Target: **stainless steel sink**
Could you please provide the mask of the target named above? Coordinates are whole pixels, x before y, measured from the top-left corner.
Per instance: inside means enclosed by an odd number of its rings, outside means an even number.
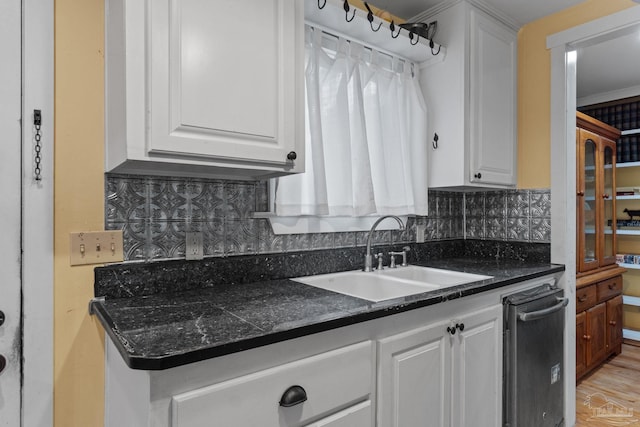
[[[332,291],[376,302],[430,291],[491,278],[491,276],[486,276],[418,266],[407,266],[398,268],[372,272],[352,271],[302,277],[291,279],[305,284]]]

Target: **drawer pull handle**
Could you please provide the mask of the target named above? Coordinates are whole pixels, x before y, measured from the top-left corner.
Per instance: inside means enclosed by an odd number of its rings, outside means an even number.
[[[584,302],[589,298],[586,295],[578,297],[578,301],[580,302]]]
[[[611,291],[612,290],[616,288],[616,284],[614,283],[612,283],[608,285],[608,287]]]
[[[295,385],[288,388],[283,394],[280,400],[279,405],[283,407],[291,407],[302,403],[307,400],[307,396],[306,392],[302,386]]]

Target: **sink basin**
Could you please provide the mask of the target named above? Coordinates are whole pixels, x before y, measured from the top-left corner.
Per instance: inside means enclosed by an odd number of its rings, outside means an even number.
[[[377,274],[385,276],[424,283],[434,285],[440,288],[453,286],[492,278],[492,276],[487,276],[460,272],[427,267],[413,266],[406,266],[393,269],[387,269]]]
[[[491,276],[487,276],[426,267],[412,266],[373,272],[352,271],[303,277],[291,279],[305,284],[340,293],[376,302],[435,290],[491,278]]]
[[[375,273],[367,273],[360,271],[352,271],[348,272],[335,273],[303,277],[291,279],[300,282],[309,285],[375,302],[426,292],[431,290],[438,289],[438,285],[423,284],[385,276]]]

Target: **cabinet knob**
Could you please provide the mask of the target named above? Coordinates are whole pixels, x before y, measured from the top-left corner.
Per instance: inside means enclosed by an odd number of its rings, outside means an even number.
[[[453,327],[449,326],[448,328],[447,326],[447,330],[451,335],[455,335],[456,329],[456,327]]]
[[[477,173],[473,175],[475,176],[474,177],[477,179],[481,179],[482,175],[481,173]]]
[[[585,295],[581,296],[579,296],[578,299],[579,302],[584,302],[589,298]]]
[[[616,284],[614,283],[612,283],[608,285],[608,287],[611,291],[612,290],[616,288]]]
[[[292,161],[297,159],[297,153],[294,151],[292,151],[287,154],[287,159]]]
[[[279,405],[283,407],[291,407],[302,403],[307,400],[307,396],[306,392],[304,388],[298,385],[295,385],[288,388],[283,394],[280,400]]]
[[[584,191],[578,191],[577,194],[577,196],[583,196],[585,195]]]
[[[608,194],[603,194],[602,197],[604,199],[609,199],[610,197],[610,195]]]
[[[0,355],[0,373],[5,369],[7,362],[6,363],[6,358],[2,355]]]
[[[2,326],[4,324],[5,320],[5,315],[3,311],[0,311],[0,326]]]
[[[584,335],[583,338],[584,339],[588,341],[592,338],[591,337],[590,335]]]
[[[465,326],[464,323],[460,323],[462,324],[456,324],[456,327],[460,332],[464,331]]]
[[[615,326],[616,326],[617,322],[615,320],[611,320],[609,323],[610,325]]]

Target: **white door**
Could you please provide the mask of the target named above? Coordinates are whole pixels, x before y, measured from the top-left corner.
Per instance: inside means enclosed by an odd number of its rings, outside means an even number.
[[[416,329],[380,340],[379,345],[378,420],[380,426],[391,427],[444,427],[450,425],[451,342],[447,328],[450,322],[446,321]]]
[[[297,149],[297,142],[304,139],[299,126],[303,89],[298,69],[303,69],[299,41],[303,31],[302,3],[283,0],[218,1],[194,0],[175,2],[164,0],[149,3],[151,43],[151,95],[149,152],[229,159],[237,158],[253,162],[289,165],[288,153],[297,150],[297,165],[303,166],[301,147]],[[241,29],[235,19],[211,19],[216,16],[241,18]]]
[[[455,321],[460,332],[453,336],[453,356],[452,425],[458,427],[492,427],[501,425],[502,395],[502,305],[498,305],[466,316]]]
[[[0,310],[4,315],[4,321],[0,327],[0,368],[4,367],[0,373],[0,426],[9,426],[13,427],[21,425],[21,381],[20,377],[22,353],[21,312],[21,112],[21,0],[11,0],[0,2],[0,57],[2,61],[0,68],[0,220],[3,230],[0,240],[0,257],[2,274],[0,278]]]
[[[470,159],[469,182],[486,183],[515,186],[517,178],[516,173],[517,154],[516,149],[516,86],[517,34],[480,12],[472,10],[470,15],[472,32],[470,97],[471,111],[470,142]]]

